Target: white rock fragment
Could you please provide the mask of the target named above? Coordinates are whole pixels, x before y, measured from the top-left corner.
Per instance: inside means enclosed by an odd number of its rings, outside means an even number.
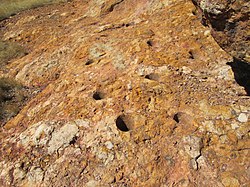
[[[182,71],[184,74],[188,74],[192,72],[192,71],[193,70],[188,67],[184,66],[182,67]]]
[[[248,121],[248,117],[246,113],[241,113],[238,117],[238,121],[242,123],[244,123]]]
[[[200,155],[200,151],[202,146],[201,147],[202,141],[201,143],[201,138],[194,136],[185,136],[187,137],[183,137],[184,145],[185,143],[184,147],[185,151],[189,154],[191,158],[196,158]]]
[[[13,175],[15,180],[16,181],[20,181],[24,179],[26,175],[25,171],[19,168],[15,168],[14,171]]]
[[[198,168],[203,168],[207,167],[206,160],[204,156],[200,156],[196,161],[198,165]]]
[[[198,169],[198,165],[195,159],[191,159],[190,162],[190,167],[195,170],[197,170]]]
[[[94,180],[91,180],[86,183],[86,187],[94,187],[98,186],[98,182]]]
[[[90,122],[86,120],[81,119],[77,119],[74,121],[78,127],[89,128],[90,126]]]
[[[235,123],[232,123],[231,126],[232,129],[234,130],[240,127],[239,126],[239,125]]]
[[[41,124],[40,127],[39,125],[35,132],[33,136],[33,143],[36,145],[45,145],[49,140],[49,134],[53,131],[53,127],[52,126],[48,126],[48,125],[44,123],[45,124]],[[45,136],[42,138],[40,137]]]
[[[211,31],[210,30],[206,30],[205,32],[204,30],[204,36],[206,36],[206,37],[210,35]]]
[[[43,179],[44,173],[42,169],[38,167],[35,167],[33,166],[27,176],[28,176],[28,180],[32,182],[41,182]]]
[[[55,151],[62,147],[64,147],[68,146],[71,140],[75,137],[79,130],[77,126],[73,123],[68,123],[66,124],[58,130],[52,134],[52,137],[49,143],[48,152],[50,154],[51,154]]]
[[[112,149],[114,147],[112,143],[113,142],[108,141],[104,143],[106,144],[104,145],[108,148],[106,149]]]

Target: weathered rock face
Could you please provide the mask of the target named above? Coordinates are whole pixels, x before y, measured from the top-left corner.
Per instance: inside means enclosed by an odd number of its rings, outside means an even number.
[[[249,17],[250,11],[250,1],[246,0],[193,0],[199,7],[202,11],[205,19],[204,22],[212,27],[212,34],[221,47],[233,56],[237,58],[245,61],[250,62],[250,53],[249,55],[250,47],[250,21]]]
[[[0,75],[13,77],[27,87],[41,89],[24,107],[17,116],[6,123],[0,132],[0,186],[7,186],[163,186],[249,186],[249,131],[250,99],[245,90],[235,82],[234,74],[228,63],[233,61],[231,56],[221,49],[212,37],[208,28],[203,26],[194,14],[195,7],[191,1],[183,0],[93,0],[87,1],[78,0],[65,4],[41,8],[24,12],[12,19],[2,22],[1,33],[4,40],[16,41],[25,46],[30,54],[8,63],[5,71],[1,71]]]

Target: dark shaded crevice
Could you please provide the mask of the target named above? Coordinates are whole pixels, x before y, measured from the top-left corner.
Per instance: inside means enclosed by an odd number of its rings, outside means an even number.
[[[116,0],[114,3],[113,1],[111,5],[110,3],[104,4],[104,6],[102,7],[101,14],[102,16],[106,15],[114,11],[115,7],[117,6],[125,0]]]
[[[235,80],[240,86],[244,87],[245,91],[246,91],[248,96],[250,96],[250,64],[248,63],[235,58],[234,58],[233,62],[228,62],[227,64],[231,66],[232,70],[234,73]]]
[[[179,117],[179,113],[176,113],[173,117],[174,121],[176,121],[178,124],[180,122]]]
[[[94,63],[94,60],[90,59],[86,61],[88,62],[85,63],[85,65],[90,65]]]
[[[116,6],[123,2],[125,0],[120,0],[110,6],[108,9],[108,12],[112,12],[114,10],[115,6]]]
[[[116,120],[116,125],[119,130],[123,132],[128,132],[130,130],[126,123],[124,118],[126,117],[123,116],[119,116]]]

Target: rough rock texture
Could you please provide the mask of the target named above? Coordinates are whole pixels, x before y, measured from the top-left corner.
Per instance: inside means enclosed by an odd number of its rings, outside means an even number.
[[[84,186],[88,187],[123,186],[225,186],[229,187],[249,186],[250,176],[249,133],[250,99],[244,88],[236,83],[233,70],[228,64],[234,60],[214,40],[208,28],[203,26],[194,14],[195,7],[190,0],[77,0],[64,4],[40,8],[24,12],[11,19],[2,22],[1,33],[3,39],[18,42],[28,49],[29,54],[8,63],[5,71],[0,71],[1,76],[13,77],[27,87],[41,89],[23,108],[18,115],[6,123],[0,132],[0,186]],[[238,70],[237,65],[234,70]]]
[[[237,58],[245,61],[250,62],[250,53],[249,55],[250,47],[250,21],[249,17],[250,13],[250,0],[193,0],[195,4],[199,6],[203,13],[204,18],[203,23],[212,26],[212,34],[221,47],[233,56]]]

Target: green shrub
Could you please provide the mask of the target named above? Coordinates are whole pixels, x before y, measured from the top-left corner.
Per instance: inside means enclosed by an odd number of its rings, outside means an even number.
[[[67,2],[67,0],[0,0],[0,20],[4,19],[21,11],[25,10],[42,6],[50,4],[63,2]]]
[[[3,66],[8,64],[11,59],[25,55],[25,49],[21,46],[17,44],[12,42],[8,42],[0,41],[0,66],[3,67]]]
[[[26,101],[26,99],[28,96],[28,91],[19,83],[15,80],[11,78],[0,78],[0,127],[7,121],[11,118],[18,114],[18,113],[23,105]]]

